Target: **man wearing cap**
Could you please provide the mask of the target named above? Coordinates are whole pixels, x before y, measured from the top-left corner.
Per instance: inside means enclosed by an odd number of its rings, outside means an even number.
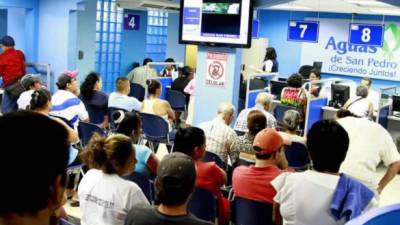
[[[134,206],[128,214],[125,221],[125,225],[161,225],[165,224],[190,225],[211,225],[211,223],[199,219],[187,212],[187,206],[195,186],[196,174],[195,166],[191,157],[185,154],[178,152],[174,152],[164,157],[159,166],[155,183],[156,191],[156,196],[159,206]]]
[[[78,86],[77,82],[76,77],[78,73],[74,71],[66,71],[58,77],[57,85],[59,90],[53,95],[52,100],[52,111],[49,113],[53,116],[64,118],[68,123],[72,127],[77,131],[79,120],[84,121],[89,121],[89,117],[85,107],[83,103],[77,96],[79,92]]]
[[[24,88],[25,90],[20,96],[17,101],[18,107],[18,109],[22,110],[26,110],[30,103],[32,96],[33,92],[42,88],[41,79],[40,80],[40,75],[28,74],[21,79],[21,84]]]
[[[256,160],[255,165],[248,166],[239,166],[234,170],[232,184],[235,195],[243,198],[272,204],[276,192],[270,182],[284,171],[280,170],[287,168],[287,162],[281,151],[284,143],[282,137],[274,129],[268,128],[259,132],[256,136],[253,143],[253,147],[256,152]]]
[[[3,86],[6,90],[3,94],[2,104],[1,108],[3,113],[11,112],[17,109],[17,105],[16,101],[19,96],[14,96],[10,94],[10,93],[7,89],[12,87],[11,85],[15,84],[19,78],[25,74],[25,57],[22,51],[14,49],[15,44],[14,39],[9,36],[4,36],[1,40],[1,46],[2,52],[0,55],[0,75],[3,80]]]

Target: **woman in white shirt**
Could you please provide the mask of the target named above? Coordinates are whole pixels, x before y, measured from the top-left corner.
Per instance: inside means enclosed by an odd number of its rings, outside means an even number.
[[[107,137],[103,137],[95,132],[85,150],[81,153],[81,157],[85,164],[89,166],[90,170],[85,174],[79,186],[78,191],[82,216],[81,221],[83,225],[123,225],[127,214],[132,207],[138,204],[148,204],[147,199],[138,185],[133,182],[121,178],[121,176],[127,175],[133,171],[136,162],[135,151],[130,138],[121,134],[117,134]]]
[[[348,110],[355,115],[359,117],[365,117],[372,118],[373,114],[373,103],[367,98],[369,93],[367,87],[363,85],[361,85],[357,87],[356,92],[356,98],[355,98],[348,100],[344,106],[345,107],[343,108]]]
[[[277,55],[275,49],[272,47],[268,47],[266,50],[266,54],[264,60],[263,67],[263,71],[268,72],[278,72],[279,64],[277,60]]]

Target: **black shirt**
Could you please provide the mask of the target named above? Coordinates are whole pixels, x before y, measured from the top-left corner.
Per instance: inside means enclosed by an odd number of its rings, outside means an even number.
[[[171,90],[174,90],[179,91],[183,93],[184,91],[184,89],[190,81],[188,78],[184,77],[180,77],[176,79],[172,82],[171,86]]]
[[[199,219],[193,215],[189,213],[188,215],[178,216],[170,216],[162,214],[157,210],[157,206],[139,206],[135,205],[130,211],[127,216],[125,221],[125,225],[211,225],[213,224]]]

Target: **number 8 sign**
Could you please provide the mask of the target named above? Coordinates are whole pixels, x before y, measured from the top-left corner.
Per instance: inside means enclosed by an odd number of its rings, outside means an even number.
[[[319,29],[319,22],[317,21],[302,21],[290,20],[288,24],[288,34],[287,39],[288,41],[307,42],[312,42],[317,43],[318,41]]]
[[[382,24],[370,24],[354,23],[350,23],[349,28],[349,42],[350,44],[361,45],[366,45],[373,46],[382,47],[384,38],[384,25]]]

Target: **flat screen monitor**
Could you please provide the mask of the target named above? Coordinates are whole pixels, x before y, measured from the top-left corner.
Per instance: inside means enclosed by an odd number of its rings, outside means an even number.
[[[179,42],[182,44],[191,44],[217,46],[224,46],[242,48],[249,48],[251,45],[252,23],[253,15],[252,0],[181,0],[180,13],[180,23]]]
[[[313,68],[319,72],[320,73],[321,73],[322,67],[322,62],[320,62],[314,61],[313,64]]]
[[[350,94],[350,87],[345,85],[333,84],[331,84],[331,96],[333,107],[338,108],[339,108],[343,107],[346,102],[348,101]]]
[[[270,83],[270,91],[272,95],[274,95],[276,100],[280,100],[281,96],[282,89],[288,86],[287,82],[281,81],[277,81],[271,80]]]
[[[392,98],[393,102],[392,100],[392,110],[396,112],[400,112],[400,96],[398,95],[393,95]]]

